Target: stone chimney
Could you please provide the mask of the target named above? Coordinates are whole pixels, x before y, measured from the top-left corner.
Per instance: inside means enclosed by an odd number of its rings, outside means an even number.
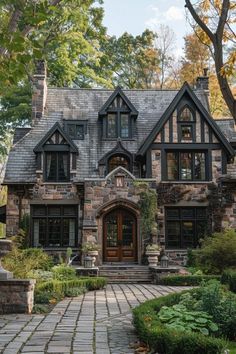
[[[39,62],[38,60],[36,67],[36,71],[33,77],[33,83],[32,104],[32,125],[35,125],[41,118],[44,112],[46,103],[47,92],[47,88],[46,77],[47,77],[46,70],[46,65],[44,61],[40,60]]]
[[[197,77],[196,84],[196,89],[201,90],[207,91],[205,92],[208,93],[209,91],[209,78],[207,72],[208,74],[208,68],[204,68],[203,71],[204,71],[203,76]]]

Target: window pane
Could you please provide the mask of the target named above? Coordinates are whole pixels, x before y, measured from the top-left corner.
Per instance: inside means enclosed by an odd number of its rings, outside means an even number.
[[[179,212],[180,212],[179,208],[169,208],[167,209],[166,210],[166,215],[168,219],[179,219],[180,217]]]
[[[194,179],[197,180],[205,180],[205,153],[195,153],[194,166]]]
[[[183,180],[191,180],[192,178],[191,166],[192,162],[192,154],[190,153],[180,153],[180,179]]]
[[[168,152],[167,155],[167,179],[170,180],[178,180],[178,153],[170,152]]]
[[[134,221],[132,217],[128,216],[123,216],[122,229],[122,242],[123,246],[133,247],[133,223]]]
[[[166,226],[167,230],[166,229],[167,237],[167,243],[169,248],[180,248],[181,246],[181,237],[180,226],[180,222],[176,221],[168,221]]]
[[[193,137],[192,130],[192,126],[181,126],[181,140],[192,140],[192,135]]]
[[[120,133],[122,138],[128,138],[129,136],[129,118],[128,114],[121,114],[120,117],[121,123],[120,121],[121,125],[121,131]]]
[[[75,220],[73,219],[63,219],[63,227],[62,242],[62,246],[66,247],[70,246],[71,247],[75,246]]]
[[[42,246],[46,246],[46,219],[35,219],[33,223],[33,246],[36,247]]]
[[[76,216],[76,208],[73,206],[64,206],[63,210],[64,216]]]
[[[116,119],[116,115],[114,114],[108,114],[107,117],[107,137],[111,137],[109,138],[115,137],[117,136]]]
[[[118,245],[118,228],[116,215],[112,215],[110,216],[109,216],[106,223],[107,227],[107,247],[117,247]]]
[[[82,140],[84,139],[84,126],[82,125],[76,125],[76,135],[77,139]]]
[[[185,219],[194,218],[195,216],[195,209],[187,208],[186,209],[182,209],[181,211],[181,215],[183,219]]]
[[[193,115],[191,111],[188,107],[185,107],[181,112],[179,116],[179,120],[184,121],[193,121],[194,119],[193,120]]]
[[[69,164],[69,154],[67,153],[58,153],[58,181],[67,181],[69,176],[68,170]]]
[[[183,248],[190,248],[194,247],[194,225],[193,221],[186,221],[182,222],[182,232]]]
[[[51,152],[53,153],[46,153],[46,177],[47,181],[56,181],[57,179],[57,153]]]
[[[128,171],[129,169],[129,161],[123,156],[114,156],[109,159],[108,167],[109,171],[110,172],[116,168],[120,166],[121,166],[127,169]]]
[[[44,206],[35,206],[33,209],[33,215],[36,216],[45,216],[46,214],[46,207]]]
[[[199,221],[198,219],[196,226],[196,243],[198,244],[200,239],[204,237],[207,233],[207,220],[203,221],[201,220]]]
[[[71,138],[75,138],[76,134],[75,135],[76,129],[76,125],[74,124],[68,124],[68,133]]]
[[[60,216],[61,214],[61,207],[59,206],[49,206],[48,209],[48,215],[53,216]]]
[[[51,246],[60,246],[61,242],[60,243],[61,229],[61,219],[51,218],[49,219],[48,220],[48,245]]]

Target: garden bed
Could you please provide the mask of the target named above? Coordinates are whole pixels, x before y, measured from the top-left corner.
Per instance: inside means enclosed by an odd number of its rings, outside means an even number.
[[[214,335],[205,335],[197,332],[186,330],[179,330],[166,326],[160,319],[160,310],[166,307],[170,307],[173,311],[173,305],[179,304],[184,293],[185,294],[195,294],[199,289],[192,289],[192,290],[179,293],[171,294],[167,296],[152,300],[146,302],[133,310],[134,321],[134,325],[138,333],[139,339],[147,344],[153,352],[157,352],[160,354],[214,354],[219,354],[223,353],[225,349],[234,346],[234,342],[228,343],[223,338],[231,337],[235,338],[235,332],[236,312],[234,312],[233,318],[229,319],[230,323],[227,322],[219,324],[218,330],[224,331],[224,326],[226,332],[218,338]],[[220,301],[216,295],[214,299],[214,290],[213,287],[210,291],[212,295],[212,301],[207,299],[209,308],[213,308],[217,301]],[[222,317],[221,321],[227,320],[226,314],[222,313]],[[194,316],[190,316],[193,322],[197,320]],[[212,324],[210,324],[210,328],[216,330]],[[206,321],[206,319],[202,319],[199,323]],[[222,311],[226,311],[225,308],[222,307]],[[211,318],[213,322],[213,316],[208,317]],[[227,295],[231,296],[229,291]],[[166,320],[168,320],[168,316],[166,316]],[[201,331],[204,333],[205,329]]]

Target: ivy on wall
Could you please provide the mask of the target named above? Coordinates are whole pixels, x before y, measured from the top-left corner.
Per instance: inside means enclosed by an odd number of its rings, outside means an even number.
[[[145,244],[154,242],[154,237],[157,237],[157,224],[156,220],[157,216],[157,197],[156,190],[150,187],[149,183],[145,182],[133,182],[140,197],[139,204],[141,215],[141,229],[142,239]]]

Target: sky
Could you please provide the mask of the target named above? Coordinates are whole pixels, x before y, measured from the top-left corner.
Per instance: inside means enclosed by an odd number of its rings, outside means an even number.
[[[175,44],[176,46],[175,54],[179,57],[182,53],[182,49],[184,45],[183,37],[192,31],[186,19],[186,11],[184,7],[185,0],[104,0],[104,10],[105,8],[104,25],[107,27],[109,35],[114,35],[119,36],[126,31],[134,35],[140,34],[147,28],[155,31],[161,23],[167,25],[174,31],[176,38]]]

